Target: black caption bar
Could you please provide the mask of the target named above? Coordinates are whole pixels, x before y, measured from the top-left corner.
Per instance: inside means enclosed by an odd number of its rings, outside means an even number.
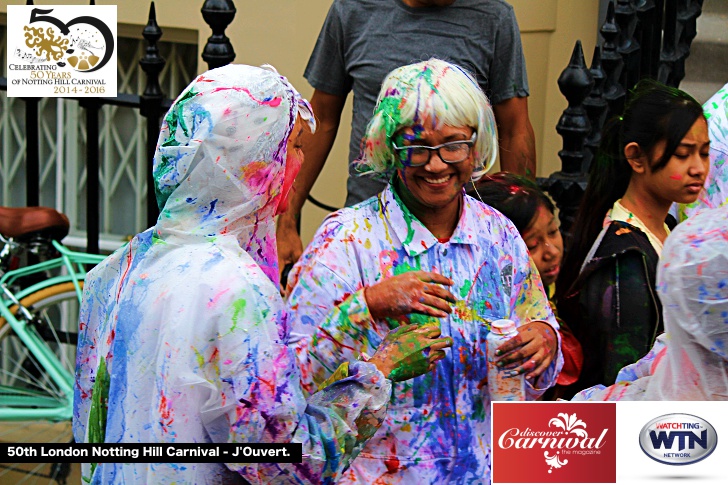
[[[105,443],[101,444],[57,443],[26,443],[20,444],[0,443],[0,456],[6,456],[9,462],[22,463],[44,463],[48,462],[61,463],[302,463],[302,444],[298,443],[277,444],[261,443],[217,444],[206,443],[198,444],[181,443],[173,444],[145,444]]]

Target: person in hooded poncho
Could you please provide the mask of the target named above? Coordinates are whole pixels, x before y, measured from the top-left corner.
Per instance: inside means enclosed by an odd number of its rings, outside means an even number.
[[[706,210],[680,224],[666,240],[657,274],[658,293],[663,303],[665,331],[647,356],[620,372],[617,383],[609,387],[595,386],[577,394],[573,400],[583,401],[652,400],[683,401],[728,400],[728,205],[720,208]]]
[[[101,463],[83,465],[84,480],[94,483],[241,483],[241,477],[251,483],[331,483],[381,423],[387,408],[395,367],[388,367],[406,359],[407,367],[398,371],[397,378],[407,378],[430,369],[444,353],[437,345],[447,346],[437,331],[410,328],[390,337],[378,359],[342,366],[341,378],[306,401],[300,388],[300,378],[293,353],[287,349],[288,323],[276,282],[278,277],[274,217],[283,207],[288,191],[300,165],[299,150],[294,145],[304,121],[315,128],[310,106],[283,77],[270,68],[230,65],[201,74],[177,99],[164,119],[154,159],[154,177],[161,214],[155,226],[137,235],[88,274],[82,303],[76,374],[73,429],[76,442],[117,443],[292,442],[303,444],[302,464],[250,464]],[[402,344],[410,353],[402,357]]]

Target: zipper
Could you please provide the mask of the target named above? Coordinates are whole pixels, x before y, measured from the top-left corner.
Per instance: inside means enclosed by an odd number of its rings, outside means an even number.
[[[662,320],[661,316],[661,312],[659,311],[659,307],[657,303],[657,298],[652,287],[648,281],[648,287],[655,312],[657,317],[656,324],[653,330],[652,338],[650,344],[651,348],[656,339],[658,329]],[[643,267],[646,275],[649,275],[646,259],[644,253],[642,256]]]

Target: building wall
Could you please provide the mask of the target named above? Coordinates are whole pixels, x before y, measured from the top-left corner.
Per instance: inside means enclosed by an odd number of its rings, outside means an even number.
[[[599,0],[509,0],[515,10],[522,34],[530,85],[529,112],[536,136],[539,176],[547,176],[561,167],[557,153],[561,146],[561,139],[555,131],[556,122],[567,104],[557,87],[558,76],[568,63],[575,41],[580,38],[589,64],[597,37]],[[226,32],[236,51],[236,62],[257,65],[268,63],[273,65],[308,97],[313,91],[301,75],[332,0],[236,0],[237,14]],[[200,12],[204,0],[156,0],[157,21],[164,31],[164,39],[197,37],[200,52],[211,32]],[[347,152],[351,107],[349,99],[334,148],[327,164],[312,193],[316,198],[330,205],[339,206],[344,203]],[[97,0],[97,4],[118,4],[119,31],[126,33],[140,32],[147,19],[149,2],[145,0],[126,0],[122,1]],[[310,239],[326,213],[307,203],[302,218],[302,236],[305,244]],[[88,4],[87,0],[36,0],[35,5]],[[24,5],[26,0],[9,0],[0,4],[0,22],[7,5]],[[199,70],[204,72],[206,64],[199,58]]]

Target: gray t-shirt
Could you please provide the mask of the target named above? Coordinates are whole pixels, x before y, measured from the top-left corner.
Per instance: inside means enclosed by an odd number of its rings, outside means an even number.
[[[361,141],[374,108],[381,84],[388,73],[398,67],[435,57],[459,65],[472,73],[493,104],[515,97],[525,97],[529,95],[525,64],[517,21],[512,7],[503,0],[457,0],[451,6],[410,8],[400,0],[334,0],[303,75],[315,89],[331,94],[344,96],[354,89],[353,115],[349,154],[349,170],[347,206],[352,205],[380,192],[386,186],[383,182],[357,174],[351,162],[359,158]]]

